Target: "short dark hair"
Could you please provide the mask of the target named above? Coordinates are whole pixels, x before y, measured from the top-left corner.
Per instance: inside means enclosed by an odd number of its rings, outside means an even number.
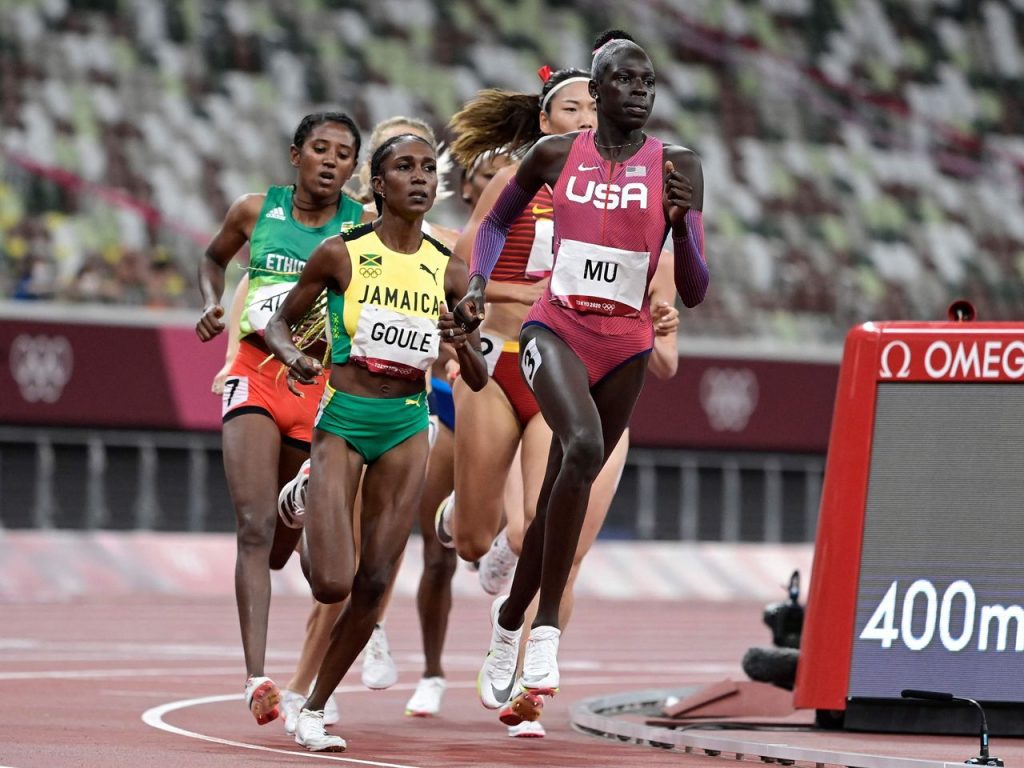
[[[591,79],[598,82],[610,64],[612,56],[624,48],[631,47],[643,50],[633,37],[626,32],[616,29],[612,29],[600,34],[594,41],[594,56],[591,68]]]
[[[634,38],[626,31],[619,29],[609,29],[599,34],[595,39],[592,46],[592,54],[596,54],[604,45],[613,40],[624,40],[636,42]]]
[[[405,133],[393,137],[384,142],[376,149],[371,158],[370,167],[371,189],[372,187],[372,179],[380,175],[381,167],[384,161],[398,143],[411,140],[420,141],[436,152],[436,148],[432,142],[417,134]],[[377,192],[373,191],[374,202],[378,215],[383,211],[383,199]]]
[[[343,112],[320,112],[306,115],[302,120],[296,130],[292,142],[294,146],[301,149],[305,141],[314,128],[328,122],[332,122],[341,124],[348,128],[352,134],[354,141],[355,156],[357,159],[361,145],[361,134],[353,119]]]

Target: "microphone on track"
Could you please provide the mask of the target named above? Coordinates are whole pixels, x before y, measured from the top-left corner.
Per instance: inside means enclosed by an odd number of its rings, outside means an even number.
[[[991,766],[1000,767],[1005,765],[1001,759],[989,756],[989,734],[986,716],[983,707],[976,700],[964,697],[960,697],[948,692],[929,691],[916,689],[902,689],[901,696],[906,699],[917,699],[950,703],[965,703],[976,707],[980,715],[980,756],[969,758],[963,762],[970,765]]]

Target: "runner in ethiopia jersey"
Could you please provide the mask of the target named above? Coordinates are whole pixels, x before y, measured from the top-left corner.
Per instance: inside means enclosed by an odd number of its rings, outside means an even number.
[[[309,255],[322,240],[359,221],[361,206],[340,191],[355,169],[361,137],[352,119],[341,113],[318,113],[306,116],[297,128],[290,150],[292,164],[297,168],[295,185],[271,187],[265,194],[245,194],[232,204],[199,265],[199,283],[205,306],[195,329],[201,341],[209,341],[225,330],[221,301],[227,264],[249,243],[249,283],[240,320],[241,338],[237,355],[225,379],[222,397],[224,467],[237,519],[237,547],[235,590],[247,674],[245,701],[259,725],[277,718],[280,690],[264,671],[271,582],[268,568],[283,568],[301,533],[277,524],[277,497],[282,484],[292,477],[309,454],[312,421],[319,398],[318,391],[301,398],[290,393],[281,364],[272,360],[263,338],[264,327],[297,281]]]
[[[647,291],[666,235],[672,233],[675,285],[687,307],[701,303],[710,277],[703,254],[703,180],[699,158],[688,149],[664,144],[643,132],[654,102],[655,73],[646,52],[633,41],[617,39],[606,44],[594,56],[589,89],[598,104],[597,130],[541,139],[528,153],[480,227],[473,250],[469,291],[456,308],[456,317],[470,328],[484,319],[485,287],[511,223],[545,182],[553,188],[555,260],[548,290],[529,312],[520,335],[520,368],[555,436],[535,519],[527,532],[508,599],[492,608],[492,643],[477,682],[483,704],[492,706],[513,690],[521,691],[518,711],[526,720],[538,717],[541,697],[558,691],[559,608],[581,530],[592,484],[626,426],[643,383],[654,334]],[[516,658],[526,609],[539,590],[538,610],[527,641],[521,677],[515,680]]]

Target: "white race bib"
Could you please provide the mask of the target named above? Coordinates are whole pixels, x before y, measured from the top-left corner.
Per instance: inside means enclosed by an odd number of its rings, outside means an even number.
[[[271,318],[280,307],[290,291],[296,284],[295,282],[277,282],[260,286],[252,292],[247,314],[251,328],[255,331],[264,331]]]
[[[494,370],[502,352],[506,339],[498,335],[494,334],[480,333],[481,352],[485,360],[488,375],[493,375]]]
[[[229,410],[242,404],[248,400],[249,387],[249,380],[247,376],[229,376],[224,383],[224,389],[222,393],[222,416],[226,414]]]
[[[550,274],[553,262],[553,221],[549,219],[536,219],[534,239],[528,259],[526,270],[526,274],[531,277],[542,278]]]
[[[636,252],[567,239],[561,241],[550,284],[551,293],[563,304],[580,312],[617,316],[636,316],[641,310],[646,293],[650,254],[646,252]]]
[[[542,364],[542,358],[538,347],[536,338],[532,338],[523,348],[520,355],[520,364],[522,373],[528,386],[533,390],[533,384],[535,376]]]
[[[370,370],[406,376],[412,368],[426,372],[437,357],[439,350],[439,334],[436,324],[436,318],[410,316],[396,311],[372,305],[363,305],[351,346],[351,357],[364,360]]]

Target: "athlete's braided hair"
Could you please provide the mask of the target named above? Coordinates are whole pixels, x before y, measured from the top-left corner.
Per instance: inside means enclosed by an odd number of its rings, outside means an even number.
[[[549,67],[543,67],[537,72],[545,82],[539,94],[526,94],[493,89],[482,90],[450,119],[449,126],[457,136],[451,146],[453,156],[465,168],[471,168],[478,157],[486,152],[501,148],[504,152],[512,153],[531,145],[543,136],[538,123],[538,114],[546,96],[561,83],[571,78],[588,78],[589,74],[581,69],[568,68],[552,72]],[[543,108],[550,113],[550,103]]]
[[[301,148],[313,129],[327,122],[334,122],[346,126],[352,134],[354,141],[355,156],[357,159],[361,145],[361,134],[353,119],[343,112],[320,112],[306,115],[302,120],[296,130],[292,142],[295,147]]]

